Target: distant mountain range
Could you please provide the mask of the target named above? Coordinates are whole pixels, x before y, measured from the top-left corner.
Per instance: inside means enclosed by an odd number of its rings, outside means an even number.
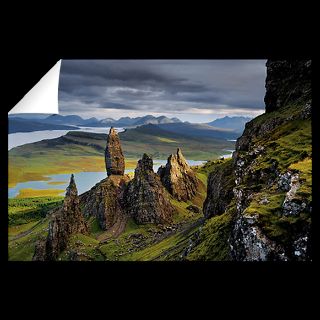
[[[68,115],[64,116],[55,114],[44,117],[44,115],[36,114],[33,119],[31,115],[24,114],[18,115],[9,115],[9,133],[20,132],[29,132],[43,130],[68,130],[77,129],[82,126],[87,127],[115,127],[132,128],[150,125],[156,125],[160,128],[166,131],[187,136],[210,137],[236,139],[242,132],[245,125],[251,118],[245,117],[226,117],[215,120],[206,124],[199,124],[183,122],[177,118],[169,118],[165,116],[156,117],[151,115],[133,118],[129,117],[123,117],[117,120],[110,118],[99,120],[93,117],[88,119],[84,119],[76,115]]]
[[[65,116],[56,114],[44,117],[44,115],[38,114],[33,116],[26,114],[19,114],[15,115],[9,115],[9,133],[35,131],[34,128],[38,130],[50,130],[69,129],[60,127],[61,126],[75,126],[98,127],[112,127],[110,126],[119,127],[135,127],[147,124],[182,123],[178,118],[170,118],[163,116],[155,117],[151,115],[147,115],[142,117],[137,117],[133,118],[127,117],[123,117],[118,120],[112,118],[108,118],[101,120],[93,117],[88,119],[83,119],[82,117],[75,115],[67,115]],[[24,129],[19,132],[19,125]],[[51,125],[50,127],[46,127],[46,125]],[[39,125],[35,125],[36,122]],[[39,128],[43,127],[43,129]]]
[[[253,118],[239,116],[233,117],[225,116],[227,117],[220,118],[208,123],[208,125],[212,126],[212,127],[224,129],[229,129],[242,134],[243,131],[245,127],[245,124]]]

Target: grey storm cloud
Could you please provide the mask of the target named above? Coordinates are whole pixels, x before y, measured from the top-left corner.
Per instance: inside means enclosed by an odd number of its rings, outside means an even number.
[[[221,108],[225,109],[264,110],[264,105],[263,101],[265,90],[264,86],[266,73],[264,60],[63,60],[61,68],[59,87],[59,97],[60,109],[65,113],[76,110],[90,113],[92,109],[98,110],[103,109],[151,111],[162,113],[182,112],[192,109],[194,113],[203,110],[215,112]]]

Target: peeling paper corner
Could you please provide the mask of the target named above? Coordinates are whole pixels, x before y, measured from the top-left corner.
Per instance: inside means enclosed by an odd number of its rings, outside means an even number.
[[[40,80],[7,114],[30,113],[55,114],[59,114],[58,101],[59,75],[60,77],[61,58]]]

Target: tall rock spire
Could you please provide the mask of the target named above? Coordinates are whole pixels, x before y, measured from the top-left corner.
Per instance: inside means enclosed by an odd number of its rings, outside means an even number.
[[[107,140],[107,143],[105,153],[105,159],[106,169],[108,176],[113,175],[123,175],[125,170],[125,163],[120,141],[119,137],[116,131],[113,127],[111,127],[109,133]]]

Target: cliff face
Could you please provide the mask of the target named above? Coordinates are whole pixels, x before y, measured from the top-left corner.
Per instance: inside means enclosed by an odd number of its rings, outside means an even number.
[[[311,143],[311,61],[267,61],[266,98],[266,113],[247,123],[243,135],[237,140],[236,149],[230,162],[233,171],[234,181],[234,186],[231,194],[231,185],[228,181],[225,167],[218,165],[210,175],[208,182],[208,193],[204,208],[204,212],[207,218],[217,214],[222,215],[220,220],[211,219],[204,229],[216,230],[216,224],[222,221],[229,221],[229,226],[224,224],[229,233],[228,240],[222,249],[229,252],[224,255],[236,261],[297,260],[311,260],[311,217],[312,199],[311,190],[312,186],[311,173],[312,154]]]
[[[174,210],[169,200],[169,196],[162,184],[158,175],[153,170],[153,159],[146,154],[144,154],[142,159],[138,161],[138,163],[133,180],[129,184],[126,193],[126,206],[128,215],[133,217],[137,223],[143,224],[150,223],[169,223],[172,221],[172,217]]]
[[[68,241],[71,235],[79,233],[85,234],[88,233],[88,228],[80,209],[79,203],[79,199],[73,174],[72,176],[66,194],[62,208],[53,214],[50,221],[48,235],[46,240],[40,240],[37,244],[33,260],[56,260],[61,252],[67,247]]]
[[[186,201],[192,199],[196,194],[199,182],[195,174],[186,161],[179,147],[176,154],[171,154],[168,158],[166,166],[161,166],[158,170],[158,174],[160,177],[161,181],[170,194],[175,198],[180,201]]]
[[[266,66],[267,66],[266,93],[265,97],[266,113],[268,113],[277,110],[282,107],[293,103],[302,102],[300,101],[310,102],[311,96],[311,60],[290,60],[292,61],[284,60],[285,61],[277,60],[268,60]]]
[[[203,210],[207,218],[224,213],[227,207],[234,196],[233,189],[235,185],[235,181],[234,170],[232,161],[229,160],[216,165],[213,170],[209,175],[208,180],[207,193],[207,197],[204,203]]]
[[[254,119],[247,125],[242,137],[238,138],[234,155],[235,183],[234,193],[237,207],[237,214],[230,240],[232,257],[237,260],[311,260],[311,209],[312,205],[311,190],[311,164],[312,160],[311,139],[311,61],[267,61],[266,96],[266,114]]]
[[[90,216],[92,215],[96,217],[99,224],[102,229],[105,230],[109,229],[122,219],[125,215],[124,196],[124,191],[127,183],[129,182],[130,178],[126,175],[121,176],[117,175],[111,175],[111,176],[103,180],[97,184],[90,190],[81,196],[81,202],[83,206],[83,211],[85,216]]]

